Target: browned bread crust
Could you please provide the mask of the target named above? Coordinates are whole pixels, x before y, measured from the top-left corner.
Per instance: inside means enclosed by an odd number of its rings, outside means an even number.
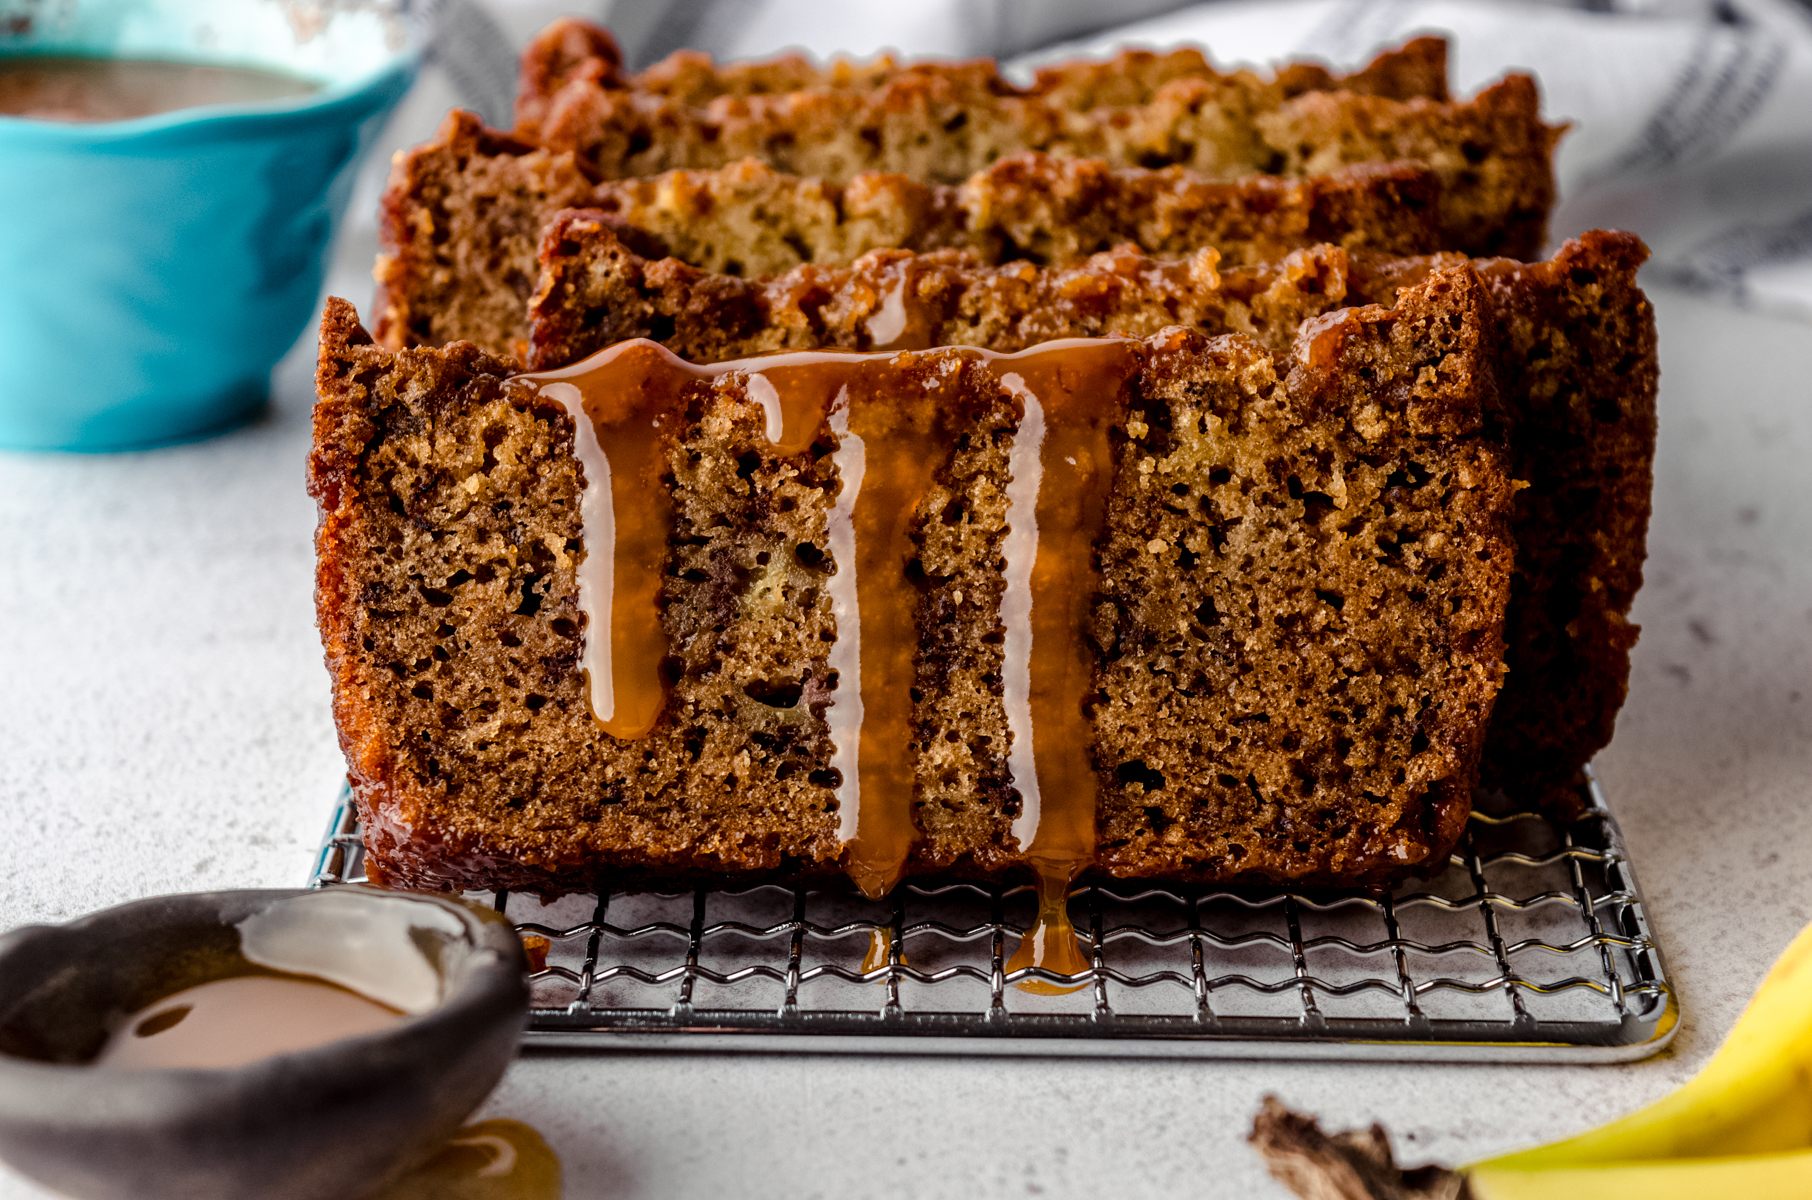
[[[1516,477],[1530,485],[1517,494],[1517,523],[1531,531],[1519,549],[1507,637],[1517,648],[1514,683],[1505,687],[1486,747],[1484,780],[1568,815],[1580,810],[1580,767],[1610,742],[1627,689],[1631,655],[1640,629],[1627,618],[1642,583],[1657,431],[1658,357],[1654,310],[1635,282],[1648,251],[1632,234],[1593,232],[1567,243],[1547,263],[1488,263],[1481,272],[1498,311],[1499,362],[1506,394],[1517,397],[1522,411],[1511,432]]]
[[[837,868],[821,661],[835,629],[821,585],[827,513],[837,487],[829,445],[784,458],[763,438],[764,418],[738,372],[691,388],[668,451],[677,517],[662,616],[676,654],[668,712],[649,739],[617,742],[590,720],[577,663],[578,471],[568,417],[510,382],[510,366],[467,345],[392,354],[370,343],[347,304],[331,301],[323,325],[310,487],[321,506],[317,601],[341,729],[376,877],[406,887],[528,887],[550,892],[660,880],[828,877]],[[1117,457],[1097,614],[1100,869],[1112,874],[1249,884],[1385,886],[1408,871],[1442,864],[1461,826],[1500,659],[1500,630],[1510,571],[1510,480],[1485,420],[1492,384],[1479,279],[1464,263],[1406,289],[1395,308],[1360,307],[1305,331],[1282,359],[1250,337],[1171,329],[1137,343],[1138,373],[1108,405]],[[922,553],[919,780],[914,872],[996,877],[1025,869],[1008,834],[1015,808],[1003,721],[984,698],[999,618],[986,588],[1003,534],[1004,455],[1017,416],[973,352],[949,349],[899,354],[891,370],[960,379],[966,420],[1002,435],[960,440],[915,517]],[[776,672],[794,680],[788,698],[774,698]]]
[[[454,110],[433,140],[399,157],[384,199],[376,336],[390,349],[468,339],[498,355],[515,356],[528,335],[526,305],[536,277],[535,248],[543,224],[563,207],[595,207],[623,240],[651,258],[671,256],[708,271],[750,277],[776,274],[805,262],[835,266],[876,248],[964,248],[986,261],[1062,262],[1131,240],[1153,254],[1180,255],[1213,244],[1229,264],[1276,258],[1297,247],[1326,242],[1396,254],[1421,254],[1440,248],[1439,183],[1430,169],[1412,164],[1357,164],[1300,180],[1257,176],[1234,183],[1210,182],[1182,169],[1111,168],[1096,160],[1015,154],[957,186],[921,183],[899,174],[864,173],[842,186],[778,172],[752,159],[720,169],[591,184],[570,153],[557,154],[487,130],[473,114]]]
[[[1277,352],[1287,351],[1304,320],[1364,299],[1348,295],[1355,257],[1339,247],[1321,246],[1293,252],[1282,259],[1223,271],[1219,251],[1206,247],[1181,260],[1157,260],[1128,245],[1070,264],[1039,269],[1025,260],[989,267],[962,251],[873,250],[846,267],[803,266],[768,280],[750,280],[703,272],[673,259],[650,261],[623,246],[607,216],[591,209],[558,213],[542,240],[540,282],[530,307],[529,363],[535,370],[563,366],[629,337],[652,337],[693,362],[707,362],[790,349],[965,345],[1012,351],[1056,338],[1151,334],[1171,325],[1253,334]],[[1433,266],[1465,261],[1452,255],[1385,261],[1364,278],[1382,277],[1390,265],[1425,274]],[[905,320],[897,332],[888,317],[891,304]]]
[[[1162,56],[1133,51],[1102,62],[1053,67],[1030,89],[1013,88],[990,62],[914,64],[870,74],[857,69],[844,83],[775,91],[683,87],[669,92],[648,90],[601,58],[599,67],[543,72],[554,90],[538,90],[521,112],[517,133],[557,153],[569,151],[598,178],[642,177],[676,169],[713,168],[757,157],[784,172],[842,182],[875,169],[952,185],[1010,154],[1030,149],[1130,166],[1184,166],[1215,180],[1260,173],[1306,177],[1352,162],[1421,161],[1442,179],[1441,222],[1447,248],[1532,259],[1539,252],[1553,195],[1551,151],[1560,129],[1542,124],[1534,80],[1516,74],[1465,102],[1451,102],[1430,64],[1445,47],[1427,38],[1353,76],[1337,77],[1314,65],[1294,64],[1267,80],[1247,71],[1217,72],[1192,50]],[[710,68],[704,76],[732,76],[734,68]]]
[[[1512,407],[1507,425],[1514,473],[1521,485],[1516,502],[1517,565],[1506,629],[1511,673],[1498,702],[1485,752],[1482,781],[1565,817],[1582,811],[1581,768],[1610,741],[1627,689],[1631,653],[1640,631],[1627,617],[1642,582],[1657,430],[1658,358],[1654,312],[1635,279],[1649,251],[1633,233],[1593,231],[1563,244],[1547,262],[1528,264],[1499,260],[1477,264],[1493,300],[1500,375]],[[1423,261],[1360,260],[1353,294],[1388,303],[1398,287],[1424,278]]]
[[[1650,500],[1658,373],[1652,309],[1635,281],[1647,251],[1633,234],[1596,231],[1565,243],[1547,263],[1482,262],[1515,477],[1528,483],[1515,508],[1518,572],[1507,628],[1509,675],[1486,749],[1486,779],[1564,814],[1579,811],[1579,769],[1609,741],[1625,692],[1636,627],[1626,619],[1641,577]],[[671,260],[649,262],[625,250],[596,215],[573,211],[556,218],[543,245],[543,279],[534,301],[531,361],[541,368],[562,365],[626,337],[655,337],[695,362],[821,345],[864,350],[891,296],[909,300],[912,345],[975,345],[1008,351],[1059,337],[1150,333],[1172,324],[1254,335],[1277,353],[1288,351],[1304,324],[1347,305],[1394,302],[1400,289],[1460,260],[1452,254],[1398,259],[1322,247],[1293,253],[1281,261],[1222,272],[1211,249],[1177,264],[1154,261],[1125,248],[1072,265],[1038,270],[1024,263],[989,268],[956,253],[874,252],[841,269],[802,267],[765,283],[708,275]]]
[[[886,54],[864,62],[841,57],[824,66],[797,54],[719,64],[703,53],[683,50],[633,76],[623,70],[621,52],[609,31],[579,17],[556,19],[530,42],[522,54],[516,112],[518,132],[533,139],[558,95],[574,82],[657,94],[696,107],[720,98],[825,90],[868,91],[907,76],[930,76],[978,93],[1003,95],[1040,95],[1069,110],[1146,103],[1165,85],[1179,79],[1222,77],[1198,50],[1189,47],[1161,54],[1139,49],[1126,50],[1105,61],[1079,60],[1041,68],[1029,89],[1007,82],[993,60],[899,62]],[[1381,55],[1364,70],[1337,77],[1315,62],[1291,63],[1280,70],[1278,84],[1285,96],[1337,88],[1396,99],[1448,99],[1445,39],[1426,35]]]
[[[1411,163],[1358,164],[1301,180],[1254,176],[1235,183],[1211,182],[1183,169],[1111,168],[1101,161],[1027,152],[1006,158],[958,185],[922,184],[901,175],[864,173],[842,187],[780,173],[752,159],[715,171],[676,171],[649,179],[605,181],[588,204],[642,238],[683,262],[716,273],[753,277],[776,275],[806,262],[837,267],[875,249],[962,249],[989,263],[1025,260],[1040,265],[1072,261],[1130,241],[1154,256],[1182,256],[1212,245],[1228,265],[1275,259],[1296,248],[1327,243],[1400,255],[1429,253],[1442,245],[1436,214],[1440,186],[1432,171]]]
[[[534,253],[551,206],[587,204],[594,186],[570,154],[554,155],[486,127],[475,114],[455,109],[445,119],[434,140],[395,157],[380,209],[380,251],[373,272],[377,284],[375,333],[379,342],[393,349],[466,339],[500,355],[514,356],[513,341],[523,336],[523,306],[535,283]]]

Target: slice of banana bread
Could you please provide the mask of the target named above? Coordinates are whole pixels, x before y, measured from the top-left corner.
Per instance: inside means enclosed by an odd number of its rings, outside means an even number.
[[[433,140],[398,157],[384,201],[377,339],[391,349],[466,339],[496,354],[513,357],[527,337],[526,305],[536,280],[535,248],[545,223],[564,207],[593,207],[605,215],[620,239],[652,258],[671,256],[709,271],[752,277],[776,274],[805,262],[839,266],[874,248],[964,248],[986,261],[1065,261],[1130,240],[1154,254],[1179,255],[1213,244],[1228,263],[1271,259],[1299,247],[1325,242],[1398,254],[1424,254],[1444,244],[1436,218],[1440,182],[1428,168],[1410,164],[1358,164],[1301,180],[1257,176],[1234,183],[1212,183],[1178,167],[1152,171],[1027,152],[997,163],[959,185],[926,184],[898,174],[864,173],[841,186],[781,173],[753,159],[712,171],[675,171],[649,179],[590,183],[570,152],[557,154],[485,129],[475,115],[454,110]]]
[[[1650,501],[1658,374],[1653,311],[1635,280],[1647,250],[1631,234],[1596,231],[1564,244],[1547,263],[1480,262],[1505,400],[1502,416],[1516,478],[1529,484],[1516,504],[1517,576],[1507,627],[1509,675],[1487,745],[1486,780],[1565,815],[1579,811],[1579,769],[1609,741],[1623,699],[1637,628],[1626,619],[1640,582]],[[573,211],[557,218],[543,244],[543,277],[534,302],[531,361],[541,368],[573,362],[622,337],[653,337],[701,363],[786,348],[969,345],[1009,351],[1059,337],[1150,333],[1172,324],[1253,335],[1278,354],[1289,350],[1304,325],[1351,305],[1394,302],[1401,289],[1461,260],[1455,255],[1391,258],[1322,247],[1222,273],[1212,249],[1172,264],[1122,249],[1073,265],[1039,270],[1026,263],[987,268],[954,253],[875,252],[840,270],[802,267],[765,283],[708,275],[669,260],[649,262],[623,249],[598,216]]]
[[[863,173],[843,187],[780,173],[752,159],[717,171],[678,171],[648,179],[600,183],[590,204],[687,264],[730,275],[766,277],[805,263],[840,266],[873,249],[965,249],[986,263],[1026,260],[1038,265],[1071,261],[1130,241],[1153,255],[1178,256],[1212,245],[1229,265],[1274,259],[1293,249],[1326,243],[1399,255],[1423,254],[1442,248],[1435,217],[1440,185],[1431,170],[1410,163],[1358,164],[1304,179],[1253,176],[1235,183],[1212,182],[1181,168],[1110,168],[1104,162],[1027,152],[1004,159],[958,185],[922,184],[900,175]]]
[[[1030,89],[1014,87],[989,62],[925,63],[872,73],[852,69],[846,86],[810,86],[791,91],[649,90],[617,70],[613,49],[586,58],[575,25],[565,24],[551,38],[560,45],[555,68],[541,67],[536,46],[526,51],[517,133],[553,152],[571,151],[598,178],[643,177],[675,169],[711,168],[754,157],[784,171],[840,183],[873,169],[954,184],[1010,154],[1032,149],[1132,166],[1183,166],[1222,181],[1256,173],[1313,176],[1350,162],[1415,161],[1435,169],[1443,185],[1439,212],[1446,248],[1531,258],[1539,252],[1553,195],[1551,150],[1561,130],[1540,121],[1537,87],[1527,75],[1512,75],[1466,102],[1448,101],[1444,73],[1429,68],[1446,50],[1436,39],[1422,39],[1353,76],[1338,77],[1313,64],[1288,65],[1266,80],[1249,71],[1217,72],[1194,50],[1160,56],[1141,51],[1050,68]]]
[[[1015,357],[959,348],[691,366],[635,341],[570,371],[525,377],[468,344],[392,353],[374,345],[344,302],[331,301],[323,327],[309,487],[321,506],[317,602],[340,726],[376,877],[406,887],[530,887],[547,893],[658,880],[856,875],[846,801],[868,820],[871,794],[849,792],[850,714],[877,689],[911,693],[908,735],[890,748],[912,782],[900,870],[983,877],[1026,871],[1050,825],[1078,818],[1087,859],[1111,874],[1239,883],[1378,885],[1443,861],[1462,823],[1500,661],[1500,627],[1510,581],[1510,481],[1486,422],[1493,382],[1480,281],[1463,263],[1403,289],[1394,308],[1358,307],[1303,329],[1283,358],[1250,337],[1174,329],[1142,339],[1047,344]],[[593,718],[582,657],[613,620],[580,604],[579,569],[606,545],[590,522],[583,445],[605,418],[570,398],[582,383],[594,396],[656,396],[663,470],[642,478],[672,509],[658,609],[664,706],[647,737],[613,738]],[[902,516],[913,557],[863,559],[861,496],[899,474],[862,475],[856,433],[914,417],[929,460],[916,494],[879,502]],[[1029,654],[1035,698],[1084,732],[1067,750],[1087,765],[1033,803],[1030,781],[1062,755],[1019,714]],[[1045,521],[1044,487],[1091,437],[1104,448],[1092,487],[1048,497],[1060,509],[1100,505],[1101,532]],[[773,415],[789,371],[851,385],[802,435]],[[904,605],[918,648],[904,660],[862,648],[875,594]],[[1048,552],[1085,582],[1070,615],[1013,601],[1045,571]],[[1037,692],[1039,656],[1056,653],[1089,668],[1053,695]],[[1116,364],[1104,374],[1074,373],[1089,356]],[[1022,545],[1036,511],[1035,572]]]
[[[905,77],[930,76],[980,94],[1043,95],[1059,108],[1077,111],[1108,105],[1147,103],[1163,86],[1182,78],[1223,78],[1197,49],[1185,48],[1163,54],[1133,48],[1104,61],[1077,60],[1040,68],[1030,88],[1008,83],[993,60],[934,60],[902,64],[886,54],[864,62],[841,57],[824,66],[798,54],[718,64],[704,54],[682,50],[637,74],[624,71],[619,47],[609,31],[580,17],[558,18],[532,39],[521,57],[516,113],[518,132],[534,138],[558,98],[573,84],[640,91],[700,108],[718,99],[817,91],[867,91]],[[1337,88],[1396,99],[1448,99],[1447,48],[1443,39],[1426,35],[1382,54],[1364,70],[1338,77],[1312,61],[1288,64],[1280,70],[1276,85],[1286,95]]]

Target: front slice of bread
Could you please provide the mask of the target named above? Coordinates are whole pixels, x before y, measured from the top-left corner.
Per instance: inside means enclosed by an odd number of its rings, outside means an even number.
[[[1468,266],[1435,273],[1392,308],[1349,308],[1310,324],[1298,334],[1286,374],[1250,340],[1173,335],[1148,366],[1122,448],[1096,627],[1104,658],[1095,716],[1100,762],[1113,779],[1101,809],[1099,862],[1113,876],[1331,884],[1388,883],[1409,868],[1440,868],[1464,826],[1487,719],[1502,676],[1502,617],[1511,579],[1510,480],[1482,417],[1498,403],[1482,287]]]
[[[588,710],[578,663],[582,633],[575,569],[583,547],[578,500],[583,481],[566,412],[507,384],[513,368],[466,345],[392,355],[370,343],[349,305],[334,300],[323,321],[309,485],[319,504],[317,604],[341,731],[374,878],[392,886],[586,890],[600,884],[834,871],[838,848],[824,769],[831,755],[822,720],[811,718],[812,693],[797,710],[773,708],[750,695],[779,671],[821,690],[831,618],[818,573],[796,556],[797,547],[820,543],[835,484],[814,452],[745,468],[747,456],[764,442],[760,408],[742,397],[699,389],[700,416],[671,442],[677,521],[664,598],[675,680],[665,719],[650,738],[622,742],[600,733]]]
[[[1627,618],[1642,577],[1656,432],[1657,354],[1653,310],[1636,281],[1646,250],[1632,234],[1596,230],[1566,243],[1547,262],[1480,261],[1504,401],[1500,416],[1521,490],[1512,517],[1519,562],[1507,631],[1509,673],[1485,754],[1488,782],[1567,817],[1581,811],[1580,770],[1610,739],[1624,697],[1637,627]],[[780,349],[871,347],[876,318],[892,295],[910,299],[919,344],[968,344],[1009,351],[1055,337],[1150,333],[1174,323],[1212,335],[1240,331],[1285,354],[1305,323],[1354,304],[1394,304],[1402,291],[1463,260],[1453,254],[1394,258],[1324,246],[1223,272],[1212,250],[1178,263],[1155,260],[1125,249],[1043,271],[1023,262],[987,268],[959,255],[875,252],[842,269],[803,267],[766,283],[709,275],[670,260],[651,263],[624,249],[597,215],[574,211],[556,220],[543,247],[542,284],[534,303],[531,361],[550,367],[573,361],[620,337],[655,336],[689,359],[706,361]]]
[[[418,887],[529,887],[545,892],[707,878],[824,878],[837,870],[835,783],[825,713],[835,700],[826,526],[838,489],[830,435],[788,458],[768,445],[745,367],[693,385],[667,445],[676,518],[662,592],[672,695],[652,736],[625,742],[601,733],[585,707],[575,564],[584,551],[571,420],[511,381],[509,366],[466,345],[391,354],[371,344],[348,306],[334,301],[324,322],[310,485],[321,506],[317,600],[341,730],[377,877]],[[1120,393],[1100,397],[1121,453],[1114,473],[1095,632],[1101,684],[1094,706],[1105,871],[1182,879],[1377,884],[1439,861],[1457,832],[1489,706],[1509,563],[1508,478],[1482,426],[1490,360],[1481,357],[1478,281],[1464,266],[1407,289],[1396,310],[1366,309],[1300,337],[1286,373],[1259,341],[1176,330],[1131,344],[1140,367]],[[900,353],[886,368],[949,389],[964,422],[914,519],[920,555],[901,584],[921,590],[918,731],[908,753],[918,784],[913,872],[994,877],[1024,869],[1009,829],[1019,800],[1004,759],[1011,738],[996,706],[1001,497],[1017,413],[974,350]],[[1224,626],[1197,600],[1183,628],[1144,601],[1152,571],[1227,605]],[[1125,730],[1152,721],[1166,751],[1131,767]],[[1233,590],[1263,605],[1237,649],[1218,639],[1240,621]],[[1344,725],[1314,689],[1344,677]],[[1215,655],[1231,655],[1214,696],[1200,691]],[[1199,728],[1192,703],[1218,705],[1217,728]],[[1350,577],[1363,558],[1377,559],[1369,584]],[[1161,646],[1195,637],[1183,659]],[[1357,637],[1389,639],[1357,653]]]

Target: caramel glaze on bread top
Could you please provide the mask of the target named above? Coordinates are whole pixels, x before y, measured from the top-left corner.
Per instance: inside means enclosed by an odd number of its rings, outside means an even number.
[[[1288,64],[1268,80],[1248,71],[1218,72],[1194,49],[1160,55],[1139,51],[1047,68],[1029,89],[1014,87],[991,61],[832,67],[816,81],[790,91],[745,90],[741,82],[762,75],[762,64],[715,68],[695,58],[669,72],[623,77],[609,33],[570,19],[557,23],[525,51],[516,134],[553,152],[571,151],[595,179],[643,177],[675,169],[714,168],[752,156],[784,171],[840,183],[872,169],[954,184],[1006,156],[1029,149],[1143,167],[1184,166],[1217,180],[1256,174],[1322,175],[1351,162],[1416,161],[1433,168],[1442,181],[1441,221],[1447,249],[1530,258],[1539,252],[1553,195],[1551,151],[1561,129],[1541,123],[1536,85],[1527,75],[1512,75],[1466,102],[1448,100],[1441,40],[1422,38],[1353,75],[1338,77],[1313,64]],[[794,63],[768,72],[776,89],[803,79]]]
[[[1155,254],[1183,254],[1213,244],[1228,262],[1260,261],[1323,242],[1398,254],[1419,254],[1443,248],[1437,217],[1439,182],[1430,169],[1412,164],[1358,164],[1302,180],[1256,176],[1234,183],[1211,183],[1179,167],[1152,171],[1029,152],[1004,159],[959,185],[925,184],[903,175],[868,172],[843,185],[783,174],[754,159],[715,170],[677,171],[648,179],[590,182],[572,159],[486,130],[474,114],[454,110],[433,140],[400,156],[385,195],[376,339],[392,349],[465,339],[503,357],[514,357],[528,335],[526,307],[536,279],[535,250],[546,223],[563,207],[592,207],[604,214],[622,241],[651,258],[671,257],[712,272],[751,277],[774,275],[801,264],[843,265],[869,250],[963,248],[985,261],[1063,262],[1130,241]]]
[[[827,716],[841,698],[827,666],[840,632],[829,601],[842,436],[824,429],[799,453],[781,453],[753,384],[774,359],[684,373],[665,446],[674,523],[659,615],[669,648],[666,707],[648,737],[613,739],[593,720],[579,661],[588,630],[575,575],[585,549],[574,419],[549,386],[468,345],[391,353],[372,344],[345,303],[331,301],[323,327],[309,487],[321,505],[317,599],[337,710],[375,878],[404,887],[530,887],[545,893],[698,879],[836,876],[843,849]],[[1236,884],[1381,885],[1443,862],[1460,831],[1501,661],[1501,619],[1510,584],[1509,479],[1486,418],[1497,407],[1480,280],[1464,263],[1434,269],[1387,307],[1351,308],[1306,326],[1281,358],[1254,338],[1173,328],[1134,342],[1088,343],[1127,357],[1125,382],[1094,397],[1112,450],[1103,534],[1086,557],[1097,579],[1080,645],[1096,664],[1088,711],[1098,797],[1095,866],[1107,874]],[[1028,411],[997,357],[953,348],[899,352],[851,404],[921,407],[931,389],[955,427],[909,523],[919,551],[890,585],[913,597],[919,652],[912,676],[915,737],[900,753],[916,784],[908,872],[988,878],[1027,873],[1001,681],[1013,632],[1000,604],[1013,446]]]
[[[1646,251],[1634,235],[1597,231],[1569,241],[1546,263],[1480,262],[1505,402],[1502,415],[1516,479],[1526,482],[1512,518],[1518,547],[1516,585],[1507,623],[1509,674],[1486,749],[1486,782],[1567,815],[1579,811],[1579,770],[1610,739],[1638,629],[1626,619],[1640,582],[1651,493],[1658,374],[1653,311],[1635,281]],[[655,337],[684,358],[705,362],[785,349],[951,344],[1014,350],[1056,337],[1149,334],[1172,324],[1255,336],[1276,353],[1288,352],[1303,325],[1343,306],[1393,302],[1400,289],[1462,259],[1454,254],[1396,259],[1323,247],[1292,253],[1280,262],[1222,271],[1212,249],[1167,264],[1123,248],[1068,267],[1039,270],[1024,262],[986,268],[957,253],[873,252],[842,270],[802,267],[765,283],[708,275],[669,260],[649,262],[624,249],[597,215],[573,211],[556,220],[543,244],[543,279],[533,305],[532,363],[540,369],[573,362],[623,337]]]

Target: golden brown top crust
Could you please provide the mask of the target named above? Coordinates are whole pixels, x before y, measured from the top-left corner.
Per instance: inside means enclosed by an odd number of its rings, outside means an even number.
[[[598,88],[623,87],[621,51],[614,37],[607,29],[579,18],[565,17],[555,20],[532,39],[520,57],[515,113],[518,132],[532,140],[552,98],[569,84],[582,81]]]
[[[570,151],[597,178],[639,178],[677,169],[711,169],[751,157],[789,173],[843,183],[866,170],[899,173],[922,181],[955,184],[1004,157],[1027,149],[1143,167],[1183,166],[1214,179],[1325,174],[1345,163],[1415,161],[1431,166],[1442,180],[1441,222],[1445,245],[1468,252],[1532,258],[1539,252],[1552,199],[1551,150],[1560,130],[1542,124],[1533,80],[1514,75],[1467,102],[1448,101],[1439,39],[1420,39],[1353,75],[1340,78],[1313,64],[1293,64],[1267,80],[1249,71],[1216,72],[1197,51],[1126,52],[1110,60],[1051,68],[1028,90],[1002,85],[993,63],[917,64],[870,73],[830,71],[812,87],[770,92],[747,87],[704,98],[710,86],[669,84],[690,99],[621,80],[602,63],[595,71],[528,70],[524,73],[568,82],[529,98],[517,133],[556,152]],[[690,61],[679,75],[715,78],[729,70]],[[803,67],[767,74],[797,83]]]
[[[1162,87],[1179,79],[1255,78],[1250,72],[1218,72],[1199,49],[1187,47],[1164,53],[1129,48],[1105,60],[1078,60],[1040,68],[1029,88],[1010,83],[993,59],[899,61],[886,54],[864,62],[840,56],[823,65],[801,54],[720,64],[700,52],[682,50],[634,75],[623,73],[621,53],[610,31],[575,16],[555,20],[531,41],[522,54],[517,112],[518,130],[532,137],[558,92],[576,80],[606,89],[639,91],[700,108],[721,97],[745,97],[815,91],[868,91],[913,76],[942,81],[973,95],[1046,97],[1054,106],[1073,110],[1149,103]],[[1446,41],[1426,35],[1380,55],[1364,69],[1341,77],[1317,63],[1301,62],[1283,65],[1272,83],[1283,97],[1336,88],[1395,99],[1448,99]]]
[[[719,97],[742,97],[810,91],[864,91],[883,86],[894,80],[915,75],[939,78],[980,94],[1019,94],[1023,91],[1002,78],[992,59],[918,61],[901,63],[886,54],[864,62],[840,57],[823,66],[800,54],[719,64],[701,52],[681,50],[632,77],[626,87],[662,96],[700,107]]]
[[[1204,78],[1220,75],[1199,49],[1185,47],[1164,54],[1130,48],[1105,61],[1075,60],[1039,69],[1030,91],[1075,111],[1104,106],[1123,106],[1148,103],[1165,84],[1177,79]],[[1316,90],[1343,90],[1401,100],[1422,97],[1442,102],[1449,99],[1447,75],[1448,48],[1445,39],[1433,35],[1415,38],[1398,49],[1382,51],[1373,62],[1359,72],[1340,76],[1313,62],[1295,62],[1280,66],[1274,83],[1286,98]]]

